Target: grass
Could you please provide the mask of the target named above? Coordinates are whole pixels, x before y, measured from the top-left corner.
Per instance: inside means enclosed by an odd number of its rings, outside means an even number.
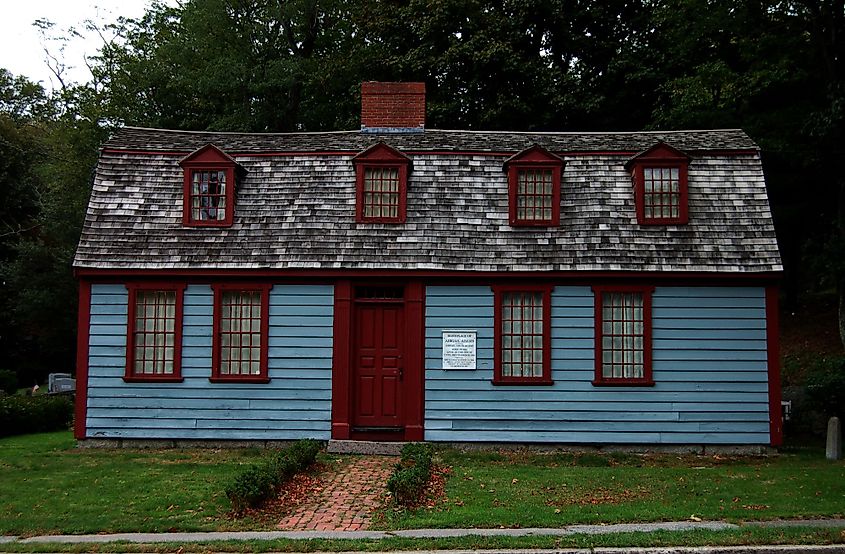
[[[574,454],[538,454],[519,451],[462,453],[444,449],[438,454],[453,470],[446,486],[447,497],[417,510],[385,510],[380,528],[559,527],[570,524],[699,519],[735,521],[784,518],[842,517],[845,510],[845,462],[827,462],[819,450],[806,448],[772,458],[735,458]],[[278,519],[260,514],[236,519],[230,515],[230,504],[223,494],[224,484],[237,467],[262,457],[260,449],[186,450],[77,449],[69,432],[0,438],[0,534],[30,536],[35,534],[248,530],[273,529]],[[767,530],[743,530],[753,537],[766,536]]]
[[[233,520],[227,516],[231,506],[223,493],[224,484],[237,466],[254,461],[262,453],[255,449],[237,450],[157,450],[77,449],[69,431],[0,438],[0,529],[0,533],[25,535],[67,533],[126,532],[205,531],[250,528],[251,520]]]
[[[198,543],[109,543],[106,548],[101,544],[64,544],[54,543],[32,544],[0,544],[0,552],[57,552],[86,553],[90,552],[139,553],[272,552],[332,552],[365,551],[370,552],[454,549],[461,550],[546,549],[620,547],[717,546],[788,544],[845,544],[845,535],[841,529],[789,528],[762,529],[749,528],[739,530],[636,533],[623,533],[608,535],[575,535],[563,537],[538,536],[524,537],[482,537],[476,536],[430,539],[390,538],[379,540],[329,540],[325,539],[254,541],[218,541]]]
[[[641,456],[626,454],[541,454],[524,452],[461,452],[446,450],[441,452],[442,462],[453,469],[446,487],[446,497],[417,510],[386,510],[381,524],[383,528],[556,527],[576,523],[612,523],[694,519],[738,521],[785,518],[842,517],[845,512],[845,463],[825,461],[823,452],[812,449],[801,449],[775,457],[712,457],[663,455]]]

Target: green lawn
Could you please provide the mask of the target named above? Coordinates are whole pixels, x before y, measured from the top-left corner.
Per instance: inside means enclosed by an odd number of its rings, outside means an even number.
[[[743,457],[739,458],[659,455],[533,454],[522,452],[479,452],[463,453],[447,450],[441,451],[442,463],[453,468],[446,487],[447,497],[431,507],[408,511],[386,510],[383,526],[388,528],[467,527],[556,527],[576,523],[610,523],[692,519],[737,521],[762,519],[826,517],[842,517],[845,513],[845,463],[825,461],[822,451],[806,449],[768,458]]]
[[[817,517],[842,517],[845,512],[845,463],[824,461],[822,451],[809,449],[772,458],[717,459],[712,457],[677,456],[587,455],[440,451],[442,462],[453,468],[447,484],[447,498],[433,507],[407,511],[385,510],[381,528],[456,527],[556,527],[576,523],[702,519],[739,520]],[[147,450],[77,449],[69,432],[0,438],[0,534],[25,535],[60,533],[195,531],[272,529],[275,521],[272,517],[235,519],[221,490],[238,465],[250,463],[262,455],[260,450]]]
[[[175,554],[221,552],[346,552],[355,551],[368,552],[453,550],[554,549],[621,547],[717,546],[791,544],[845,544],[845,534],[839,529],[782,528],[778,529],[746,529],[723,531],[695,531],[677,532],[661,531],[650,533],[624,533],[604,535],[574,535],[562,537],[542,536],[512,537],[481,537],[477,536],[415,539],[395,537],[378,540],[310,539],[299,540],[241,541],[219,541],[200,543],[109,543],[105,550],[102,544],[64,544],[60,543],[0,544],[0,552],[65,553],[167,553]]]
[[[261,455],[258,450],[156,450],[78,449],[69,431],[0,438],[0,521],[0,534],[80,533],[146,531],[150,532],[215,530],[250,527],[250,520],[232,521],[227,515],[231,505],[222,491],[225,482],[239,464],[248,463]]]

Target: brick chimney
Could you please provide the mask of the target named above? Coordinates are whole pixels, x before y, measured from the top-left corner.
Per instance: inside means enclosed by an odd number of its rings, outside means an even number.
[[[402,133],[423,132],[425,123],[425,82],[362,82],[361,89],[362,104],[361,111],[361,131],[373,133],[380,132]]]

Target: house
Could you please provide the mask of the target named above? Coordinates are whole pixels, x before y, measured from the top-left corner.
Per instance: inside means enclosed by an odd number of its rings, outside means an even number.
[[[280,441],[304,437],[341,440],[488,442],[704,447],[736,445],[760,448],[781,443],[778,349],[778,278],[782,269],[757,145],[741,130],[593,133],[547,133],[425,130],[425,91],[422,83],[363,83],[361,129],[345,132],[258,134],[120,128],[102,149],[74,268],[80,282],[76,438],[109,444],[135,440],[190,441]]]

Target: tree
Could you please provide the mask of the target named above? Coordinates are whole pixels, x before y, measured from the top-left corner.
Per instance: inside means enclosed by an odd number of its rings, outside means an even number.
[[[95,79],[103,85],[103,100],[107,105],[106,115],[115,121],[143,125],[190,129],[261,131],[332,128],[347,120],[354,97],[347,84],[349,77],[341,78],[353,68],[346,62],[354,36],[349,28],[346,2],[339,0],[296,0],[208,0],[188,2],[176,9],[157,4],[140,20],[121,20],[118,34],[124,39],[107,45],[93,63]]]
[[[4,362],[17,371],[21,383],[39,382],[49,371],[72,370],[74,357],[76,314],[76,284],[71,271],[71,261],[81,229],[90,187],[91,173],[104,132],[96,115],[88,114],[89,104],[78,101],[85,89],[66,86],[61,93],[48,96],[40,86],[2,70],[0,74],[0,212],[0,279],[0,307],[5,315],[0,322],[0,347],[4,353]]]
[[[653,45],[662,52],[671,52],[675,59],[668,63],[680,69],[675,75],[668,74],[660,87],[661,103],[655,114],[655,127],[742,127],[761,145],[778,235],[787,271],[787,301],[794,305],[801,285],[838,287],[840,336],[845,347],[845,185],[839,165],[845,154],[843,138],[845,103],[842,63],[845,58],[845,2],[830,0],[802,0],[782,2],[711,0],[686,0],[680,3],[656,3],[654,16],[655,38]]]

